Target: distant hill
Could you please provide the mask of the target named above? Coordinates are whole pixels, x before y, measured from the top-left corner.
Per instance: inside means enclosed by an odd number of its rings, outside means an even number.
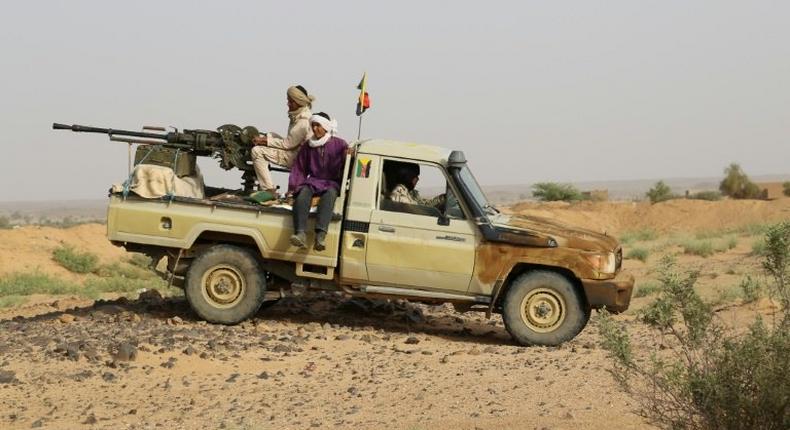
[[[90,200],[36,201],[0,202],[0,216],[35,223],[42,219],[57,221],[67,217],[74,221],[97,220],[105,220],[107,199]],[[571,183],[582,191],[601,189],[608,189],[610,201],[627,201],[643,199],[645,194],[659,179],[646,179],[644,180],[576,182]],[[515,184],[511,185],[498,185],[482,186],[487,195],[494,204],[512,204],[522,201],[532,200],[531,188],[532,184]],[[669,178],[661,179],[677,193],[682,194],[687,191],[717,190],[722,177],[710,177],[706,178]],[[754,182],[774,182],[790,180],[790,175],[759,175],[750,177]]]

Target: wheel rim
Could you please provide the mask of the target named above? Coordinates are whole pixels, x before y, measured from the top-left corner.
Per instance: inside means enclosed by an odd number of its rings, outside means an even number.
[[[560,326],[564,321],[566,312],[566,305],[564,299],[553,290],[546,288],[539,288],[529,292],[523,299],[520,307],[522,320],[531,330],[542,333],[551,332]]]
[[[217,265],[212,267],[203,274],[201,281],[201,290],[205,299],[215,307],[224,308],[232,307],[240,301],[246,290],[246,282],[239,270],[232,266],[226,265]]]

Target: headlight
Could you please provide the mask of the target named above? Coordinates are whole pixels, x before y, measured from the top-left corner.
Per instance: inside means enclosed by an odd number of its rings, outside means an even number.
[[[612,251],[608,253],[593,253],[584,255],[596,271],[603,273],[612,274],[616,272],[616,260],[615,255]]]

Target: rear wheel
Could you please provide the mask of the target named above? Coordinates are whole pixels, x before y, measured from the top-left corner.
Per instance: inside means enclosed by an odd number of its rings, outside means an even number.
[[[209,322],[225,324],[236,324],[254,315],[262,304],[266,285],[264,275],[254,254],[246,249],[229,245],[216,245],[207,249],[194,260],[187,271],[185,292],[186,297],[192,308],[199,316]]]
[[[506,328],[516,341],[524,345],[534,345],[555,346],[574,338],[586,325],[590,316],[590,310],[585,301],[573,284],[565,277],[557,273],[548,271],[533,271],[522,275],[515,279],[504,297],[503,310],[503,318]]]

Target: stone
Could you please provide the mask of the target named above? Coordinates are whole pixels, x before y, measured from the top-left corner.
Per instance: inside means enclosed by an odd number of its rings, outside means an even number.
[[[127,342],[123,342],[118,345],[117,352],[114,356],[115,360],[120,361],[132,361],[136,360],[138,354],[137,347]]]
[[[17,381],[16,376],[14,371],[4,370],[0,370],[0,384],[9,384]]]
[[[420,341],[417,337],[413,336],[409,336],[405,341],[406,344],[410,344],[410,345],[414,344],[418,344]]]
[[[62,314],[58,319],[60,322],[66,324],[74,322],[77,318],[73,315],[69,314]]]

